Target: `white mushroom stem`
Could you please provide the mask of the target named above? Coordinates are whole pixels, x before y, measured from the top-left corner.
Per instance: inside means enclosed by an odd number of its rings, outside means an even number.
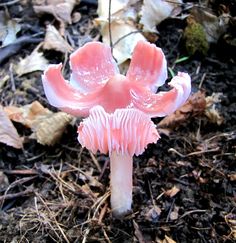
[[[115,151],[113,150],[110,156],[111,178],[110,176],[111,184],[111,206],[113,215],[118,217],[123,215],[130,211],[131,210],[132,198],[132,186],[133,188],[132,182],[133,160],[131,156],[123,154],[119,154]]]

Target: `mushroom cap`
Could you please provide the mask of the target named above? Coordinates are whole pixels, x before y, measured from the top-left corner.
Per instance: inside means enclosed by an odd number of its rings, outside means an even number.
[[[102,153],[116,151],[116,153],[130,156],[142,154],[149,143],[155,143],[160,137],[156,129],[154,124],[151,120],[149,116],[140,111],[136,109],[117,109],[114,113],[110,114],[105,111],[103,107],[97,106],[91,109],[89,117],[83,120],[78,128],[78,139],[82,146],[83,146],[90,150],[94,153],[98,150]]]
[[[49,66],[42,77],[44,90],[50,104],[66,112],[76,116],[88,116],[91,108],[97,105],[102,106],[106,112],[113,113],[116,109],[127,108],[136,108],[146,113],[151,117],[159,117],[167,115],[173,112],[181,106],[187,99],[191,91],[191,81],[190,76],[186,73],[179,73],[169,83],[172,88],[171,91],[155,93],[158,87],[165,83],[167,76],[167,67],[165,57],[161,49],[145,41],[139,41],[134,50],[129,69],[126,76],[119,74],[118,68],[112,57],[110,48],[103,43],[95,42],[88,43],[73,53],[70,57],[70,63],[72,70],[70,81],[65,80],[61,73],[62,64]]]

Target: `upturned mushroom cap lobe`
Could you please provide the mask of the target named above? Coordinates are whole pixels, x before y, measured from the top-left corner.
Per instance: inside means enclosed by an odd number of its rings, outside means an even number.
[[[126,154],[130,156],[136,155],[140,155],[142,153],[149,143],[155,143],[160,137],[156,129],[154,124],[148,116],[142,112],[138,110],[134,109],[118,109],[112,114],[106,113],[102,106],[97,106],[90,110],[90,116],[82,121],[78,129],[78,139],[82,146],[83,146],[95,153],[98,149],[102,153],[110,153],[114,151],[119,154]]]
[[[70,59],[70,64],[72,72],[70,80],[70,84],[76,88],[80,91],[84,93],[92,92],[102,87],[106,84],[107,80],[114,76],[114,75],[119,74],[119,71],[116,63],[112,56],[110,47],[100,42],[89,42],[82,47],[78,49],[73,53],[71,54]]]
[[[163,85],[167,78],[167,64],[164,53],[163,53],[162,49],[157,47],[153,44],[151,44],[146,41],[142,41],[140,40],[137,44],[133,52],[131,62],[126,76],[134,82],[138,82],[140,86],[145,87],[149,89],[154,92],[156,92],[157,88]]]
[[[170,91],[164,92],[160,92],[155,94],[148,90],[140,86],[138,87],[134,87],[131,92],[132,96],[132,103],[134,107],[142,111],[147,114],[151,117],[160,117],[168,115],[172,113],[184,104],[188,98],[190,94],[191,90],[191,81],[190,76],[186,73],[180,73],[179,71],[178,75],[173,78],[169,84],[172,88]]]
[[[61,64],[57,65],[50,65],[42,77],[45,94],[50,104],[66,112],[76,116],[88,116],[91,108],[97,105],[103,106],[106,111],[111,113],[120,108],[125,108],[131,104],[130,84],[126,77],[122,75],[118,74],[110,78],[103,87],[92,92],[87,93],[83,93],[71,86],[68,81],[64,80],[64,79],[61,73],[61,69],[62,65]]]
[[[57,65],[50,65],[42,77],[45,92],[50,104],[66,112],[76,116],[88,116],[91,108],[97,105],[103,106],[106,112],[113,113],[116,109],[123,108],[129,108],[133,107],[142,111],[151,117],[164,116],[173,112],[181,106],[187,99],[191,90],[191,80],[188,74],[184,73],[180,73],[172,79],[169,84],[173,87],[170,91],[166,92],[153,93],[153,89],[163,83],[166,76],[166,62],[162,52],[153,45],[146,42],[141,41],[135,49],[130,68],[126,77],[117,73],[116,68],[108,48],[101,43],[91,43],[82,48],[81,54],[85,59],[78,58],[79,50],[76,55],[72,54],[71,64],[75,70],[85,70],[89,72],[87,76],[81,71],[77,73],[78,77],[77,81],[76,88],[69,84],[63,77],[61,73],[61,64]],[[96,56],[97,63],[93,69],[90,51],[96,51],[97,49],[100,54]],[[142,57],[139,56],[141,52],[146,54]],[[91,78],[91,83],[87,80]],[[105,58],[102,60],[97,57]],[[76,60],[79,63],[75,65]],[[88,71],[91,67],[91,72]]]

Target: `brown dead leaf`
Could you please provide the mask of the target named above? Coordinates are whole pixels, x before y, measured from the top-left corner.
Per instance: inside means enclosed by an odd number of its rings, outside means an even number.
[[[8,115],[10,119],[20,123],[30,128],[34,133],[30,136],[38,141],[40,144],[47,145],[54,145],[59,140],[63,133],[67,125],[72,121],[73,117],[63,112],[52,113],[49,109],[45,108],[37,101],[36,101],[31,104],[20,107],[10,106],[4,109]]]
[[[145,219],[150,222],[158,222],[161,212],[161,211],[160,207],[159,207],[155,205],[150,208],[146,210],[148,211],[145,214]]]
[[[51,49],[64,53],[72,52],[73,50],[73,49],[68,43],[61,35],[58,31],[54,26],[49,24],[50,25],[47,25],[46,33],[43,45],[43,48],[47,50],[53,50]]]
[[[56,112],[58,113],[53,113],[49,114],[37,119],[33,124],[33,132],[32,138],[36,138],[38,143],[42,144],[43,145],[47,145],[51,146],[58,142],[66,128],[67,125],[72,121],[73,117],[70,115],[66,113],[62,112]]]
[[[75,0],[45,0],[43,1],[33,0],[33,5],[34,11],[38,14],[45,14],[45,13],[53,15],[57,20],[66,24],[70,24],[72,23],[71,16],[72,11],[75,5],[79,3],[81,1]]]
[[[7,189],[9,185],[9,181],[7,176],[0,170],[0,191],[6,190]]]
[[[143,31],[157,33],[156,26],[164,20],[172,15],[175,9],[180,8],[180,4],[182,3],[182,0],[163,1],[164,0],[145,0],[142,7],[141,14],[141,18],[140,22],[143,26]],[[179,10],[178,13],[180,12]]]
[[[46,58],[44,58],[43,53],[37,51],[38,48],[36,48],[31,54],[23,59],[20,60],[15,69],[16,73],[20,76],[25,74],[37,71],[43,71],[47,68],[48,64],[48,62]]]
[[[175,241],[166,235],[165,236],[164,240],[161,240],[160,243],[176,243],[176,241]]]
[[[138,32],[133,22],[129,21],[129,22],[121,20],[118,21],[118,20],[111,23],[111,28],[112,40],[114,45],[113,50],[113,54],[118,64],[119,64],[123,63],[131,58],[133,50],[139,40],[146,40],[144,36],[142,34]],[[110,41],[109,30],[108,25],[106,25],[102,28],[101,32],[103,37],[103,42],[109,45]],[[124,38],[122,37],[127,36]]]
[[[3,47],[10,44],[15,42],[17,38],[16,35],[19,31],[20,31],[21,27],[17,22],[15,19],[11,19],[9,15],[6,11],[0,11],[0,40],[2,43],[2,47]]]
[[[0,142],[18,149],[22,148],[23,146],[22,140],[19,135],[17,131],[10,120],[7,115],[3,109],[3,108],[0,104]]]
[[[140,229],[139,226],[135,221],[134,219],[133,221],[133,225],[135,230],[134,234],[138,240],[139,243],[145,243],[146,242]]]
[[[172,187],[172,188],[166,191],[165,190],[165,195],[170,197],[174,197],[180,190],[181,189],[175,186]]]
[[[170,214],[170,220],[177,220],[179,216],[179,212],[178,214],[179,210],[179,207],[177,206],[175,206],[174,209]]]
[[[232,181],[236,181],[236,174],[232,174],[228,175],[228,176],[231,182]]]
[[[10,119],[16,122],[18,122],[24,125],[29,128],[32,128],[34,123],[39,117],[43,117],[47,115],[52,113],[52,112],[42,106],[38,101],[34,101],[34,102],[28,105],[22,106],[23,107],[9,106],[5,107],[4,110],[7,114]]]
[[[222,116],[220,115],[218,110],[216,109],[217,103],[220,103],[221,101],[221,99],[220,98],[224,95],[221,93],[214,93],[210,96],[206,97],[206,106],[205,115],[208,117],[209,121],[218,125],[220,125],[222,124],[224,120]]]
[[[212,43],[216,43],[222,34],[225,33],[228,27],[230,19],[231,18],[229,14],[225,14],[225,13],[219,16],[214,15],[213,13],[208,10],[204,8],[196,6],[192,8],[191,13],[194,17],[194,18],[198,23],[202,25],[206,33],[206,37],[208,42]]]
[[[157,124],[158,128],[167,128],[172,129],[179,126],[180,125],[191,117],[191,118],[199,115],[204,114],[206,107],[206,102],[205,95],[202,91],[198,91],[190,96],[186,103],[172,114],[166,117]]]
[[[113,45],[113,54],[116,60],[119,65],[130,59],[134,48],[139,40],[146,40],[145,38],[137,28],[136,26],[138,13],[136,9],[139,4],[137,1],[131,0],[125,0],[127,1],[119,0],[113,0],[111,6],[111,33]],[[101,33],[103,38],[103,42],[109,45],[110,43],[109,27],[108,22],[109,5],[107,0],[98,0],[98,18],[96,18],[94,22],[101,27]]]

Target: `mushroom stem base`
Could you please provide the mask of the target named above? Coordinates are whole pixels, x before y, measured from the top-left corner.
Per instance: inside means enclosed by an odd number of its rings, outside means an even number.
[[[116,153],[116,151],[112,151],[112,152],[110,156],[111,178],[111,206],[113,215],[117,217],[120,217],[127,213],[131,210],[132,198],[132,177],[133,165],[133,161],[132,157],[128,155],[120,154]]]

